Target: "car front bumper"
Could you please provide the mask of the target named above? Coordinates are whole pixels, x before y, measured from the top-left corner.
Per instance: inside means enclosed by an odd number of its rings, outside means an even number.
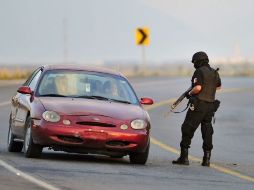
[[[122,130],[118,127],[112,128],[89,126],[68,126],[61,124],[56,124],[47,122],[43,120],[34,120],[32,127],[32,132],[34,143],[39,144],[45,147],[58,147],[62,147],[64,151],[66,146],[68,149],[72,148],[72,152],[81,152],[82,148],[86,152],[92,152],[93,150],[102,151],[123,152],[127,153],[132,152],[144,152],[148,146],[149,140],[149,129],[139,130],[135,130],[130,128],[126,130]]]

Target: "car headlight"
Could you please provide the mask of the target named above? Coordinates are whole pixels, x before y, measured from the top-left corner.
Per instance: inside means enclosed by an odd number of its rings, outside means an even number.
[[[131,127],[134,129],[138,129],[137,130],[143,129],[147,127],[147,123],[143,120],[139,119],[135,119],[137,120],[133,120],[131,123]]]
[[[45,111],[42,115],[43,119],[45,119],[47,121],[52,122],[56,122],[60,121],[60,117],[56,112],[52,111]]]

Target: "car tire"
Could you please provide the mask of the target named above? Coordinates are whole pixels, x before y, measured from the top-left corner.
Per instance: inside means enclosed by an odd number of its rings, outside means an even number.
[[[146,152],[138,153],[131,153],[129,156],[131,165],[132,164],[138,164],[145,165],[146,162],[148,158],[150,146],[150,142],[149,142],[147,147],[145,151]]]
[[[41,156],[42,151],[43,147],[40,145],[36,144],[33,142],[32,133],[32,122],[30,117],[28,117],[26,121],[26,127],[24,143],[24,153],[25,157],[30,158],[37,158]]]
[[[10,114],[9,125],[9,129],[8,133],[7,146],[9,152],[21,152],[23,148],[23,142],[17,142],[15,141],[15,137],[13,133],[12,132],[12,125],[11,116]]]

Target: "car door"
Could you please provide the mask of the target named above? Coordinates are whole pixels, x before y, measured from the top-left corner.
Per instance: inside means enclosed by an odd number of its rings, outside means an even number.
[[[17,136],[22,138],[24,135],[24,129],[27,116],[27,115],[30,110],[30,101],[31,95],[29,94],[24,94],[17,92],[15,96],[12,99],[12,109],[13,129],[13,133]],[[41,67],[40,69],[37,69],[26,82],[23,86],[29,86],[32,91],[34,91],[36,87],[38,81],[41,75],[42,71]]]

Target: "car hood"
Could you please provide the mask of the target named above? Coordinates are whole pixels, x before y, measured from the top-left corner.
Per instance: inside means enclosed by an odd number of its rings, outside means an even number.
[[[105,116],[113,118],[129,120],[130,119],[137,119],[135,118],[146,119],[145,116],[146,116],[145,112],[141,106],[137,105],[120,103],[100,100],[86,99],[77,98],[47,97],[40,97],[39,99],[43,105],[46,110],[54,111],[62,115],[98,115]]]

